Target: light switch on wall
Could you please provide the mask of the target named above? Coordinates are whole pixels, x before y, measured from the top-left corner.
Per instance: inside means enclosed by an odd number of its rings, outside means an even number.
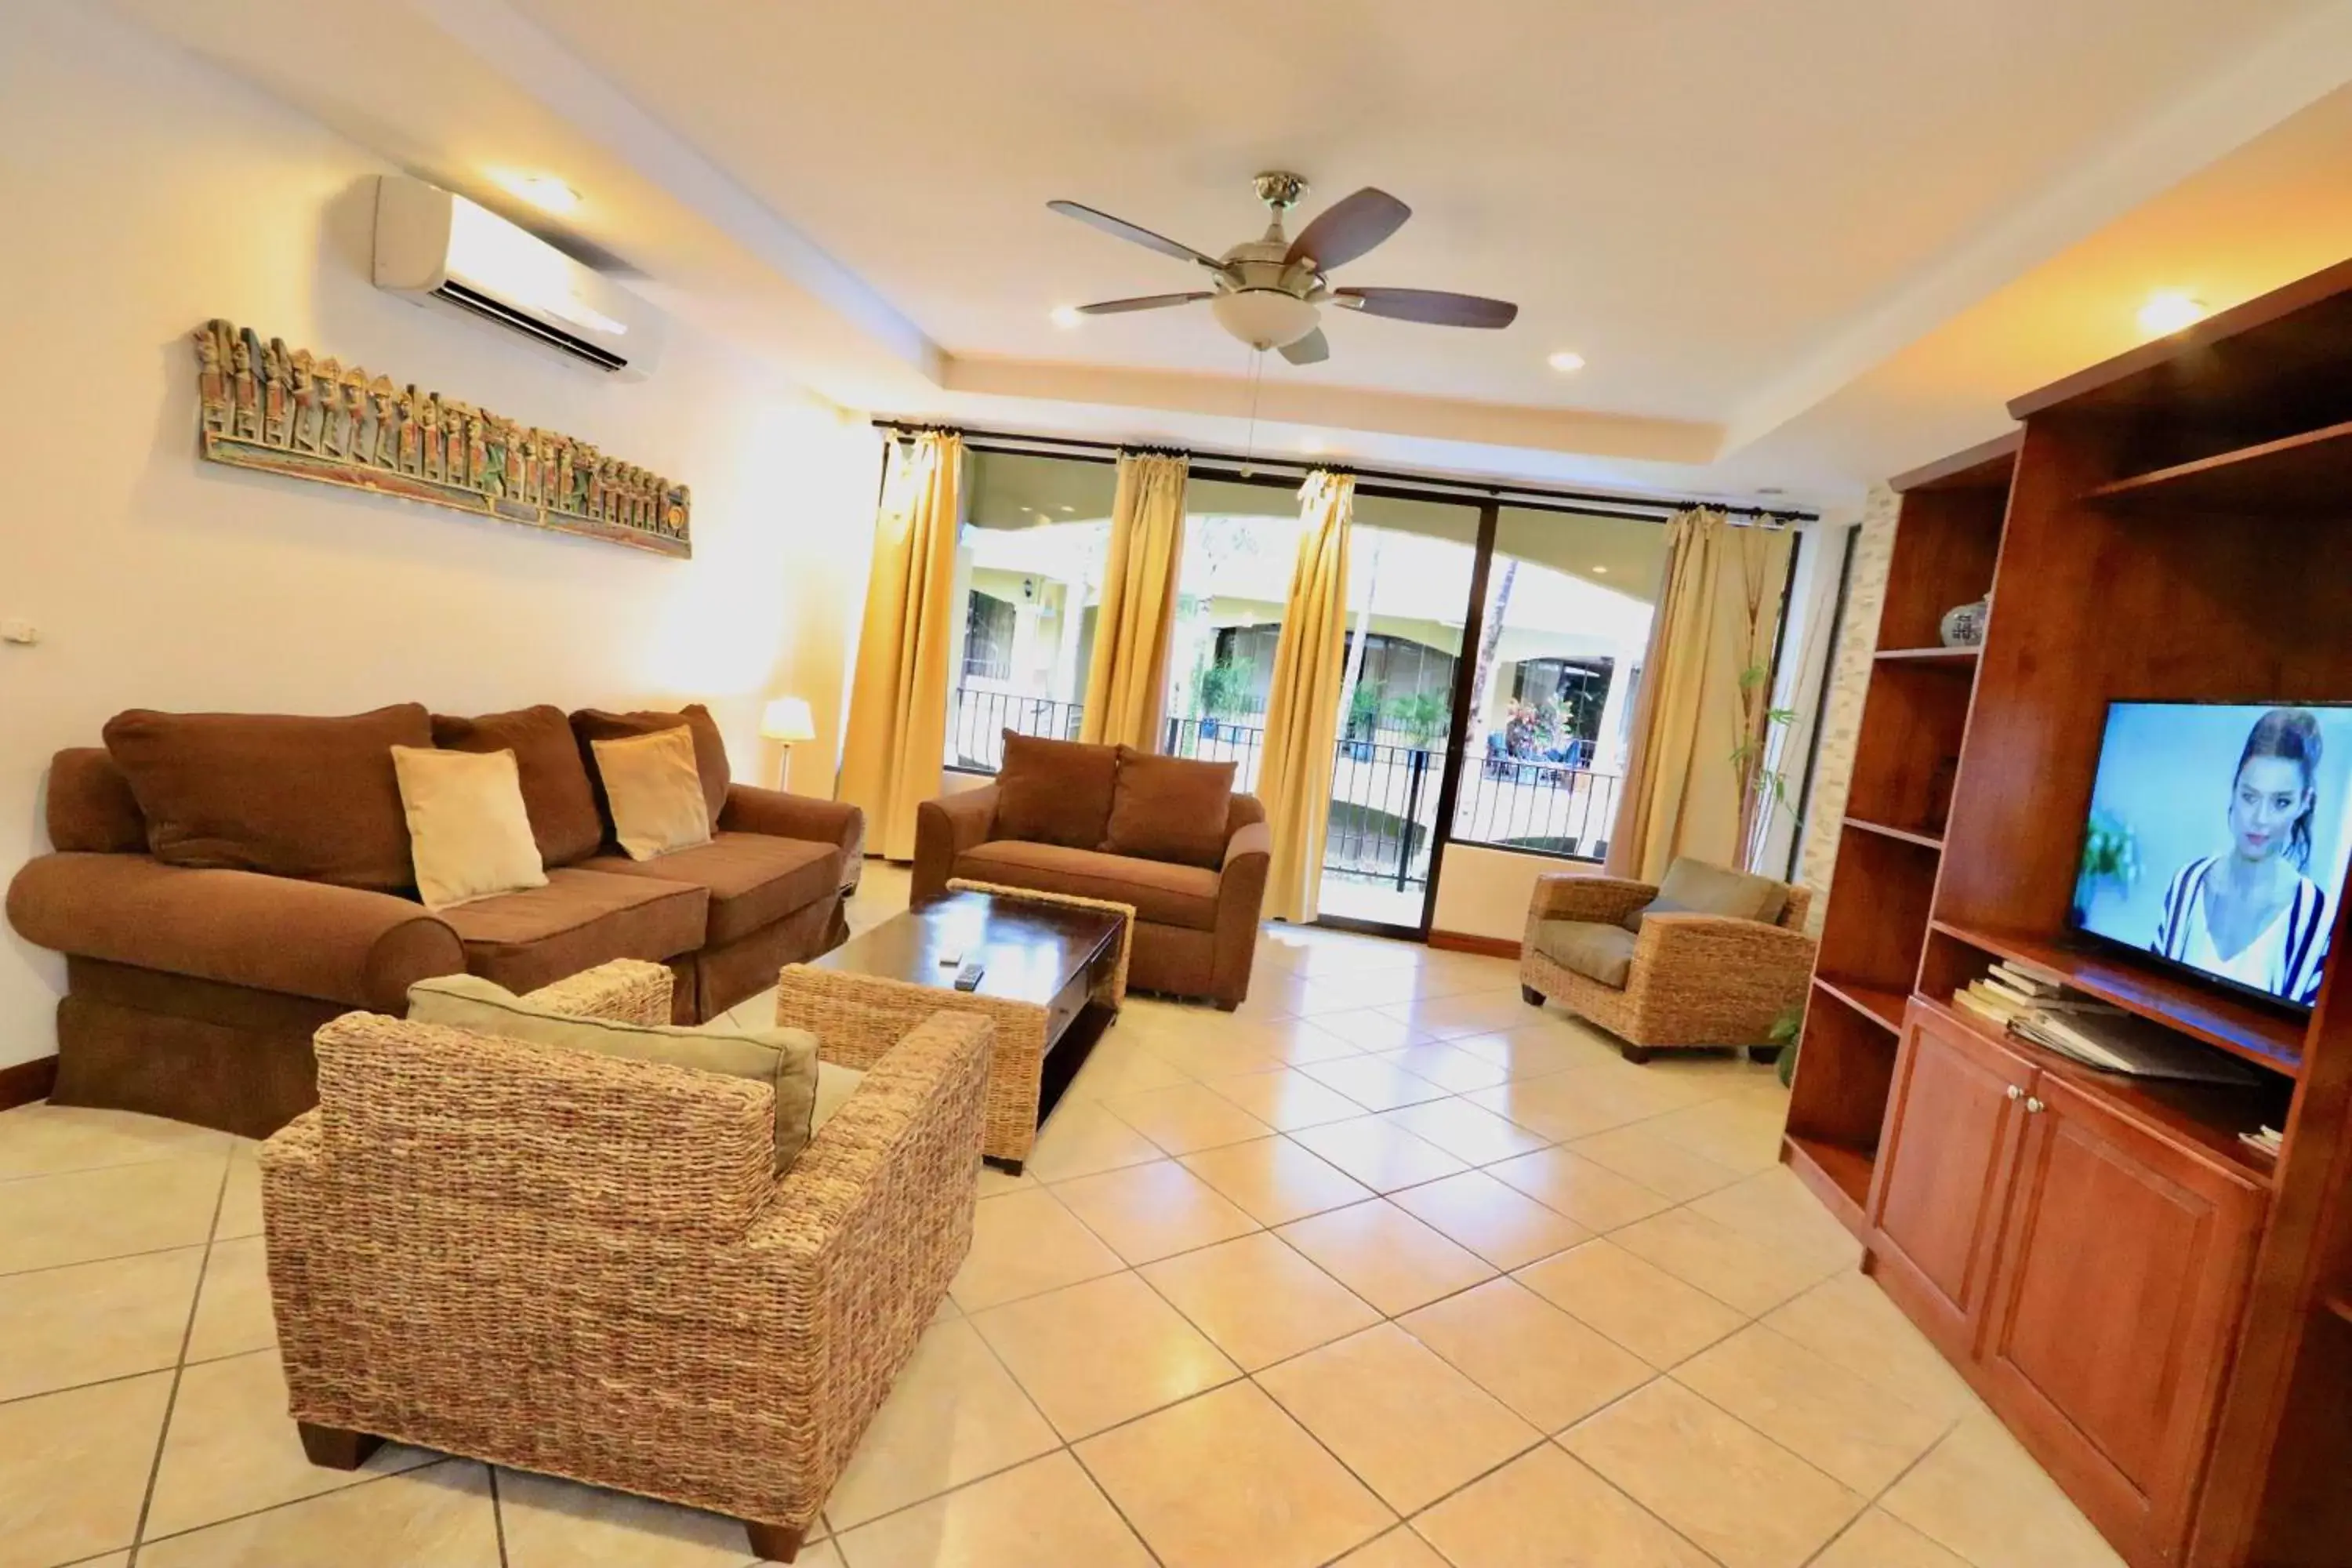
[[[18,619],[0,620],[0,642],[26,645],[35,645],[39,639],[38,627],[29,621]]]

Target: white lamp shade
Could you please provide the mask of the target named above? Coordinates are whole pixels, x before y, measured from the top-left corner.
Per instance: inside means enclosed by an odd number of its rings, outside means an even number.
[[[768,703],[762,713],[761,731],[762,738],[790,743],[813,741],[816,736],[809,703],[803,699],[788,696],[776,699]]]

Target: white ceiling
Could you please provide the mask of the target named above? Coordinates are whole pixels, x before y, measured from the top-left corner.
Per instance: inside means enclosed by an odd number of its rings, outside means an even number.
[[[2080,337],[2095,356],[2127,346],[2140,278],[2195,237],[2179,223],[2083,272],[2097,236],[2352,81],[2352,0],[1785,0],[1768,10],[1727,0],[1369,0],[1346,7],[1134,0],[749,4],[730,0],[388,0],[362,10],[270,0],[119,0],[121,6],[406,165],[480,196],[499,167],[557,173],[587,196],[566,236],[635,268],[647,292],[851,405],[1032,430],[1295,448],[1307,436],[1356,460],[1541,479],[1837,500],[1957,430],[2000,427],[1984,367],[2032,364],[2049,317],[1985,318],[2005,293],[2072,258],[2077,292],[2126,289]],[[1261,167],[1293,167],[1316,183],[1304,211],[1374,183],[1414,205],[1414,221],[1339,281],[1458,289],[1518,300],[1520,322],[1493,334],[1346,317],[1330,324],[1331,362],[1305,369],[1268,360],[1253,435],[1244,353],[1196,310],[1050,325],[1051,305],[1192,287],[1196,273],[1045,212],[1046,199],[1067,195],[1215,252],[1262,226],[1247,177]],[[2213,305],[2278,280],[2266,262],[2197,286]],[[2001,352],[1922,353],[1965,319]],[[1542,363],[1558,347],[1584,353],[1591,367],[1563,378]],[[2264,258],[2304,253],[2309,237],[2270,235]],[[1898,413],[1870,389],[1893,376]]]

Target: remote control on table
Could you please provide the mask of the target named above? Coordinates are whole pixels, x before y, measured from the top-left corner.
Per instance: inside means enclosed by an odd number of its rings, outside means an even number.
[[[971,992],[976,990],[985,973],[985,963],[974,958],[961,965],[954,977],[953,987],[960,992]]]

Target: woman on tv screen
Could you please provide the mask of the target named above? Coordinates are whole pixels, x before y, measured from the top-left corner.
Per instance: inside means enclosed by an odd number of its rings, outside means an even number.
[[[2264,711],[2249,733],[2230,780],[2226,816],[2231,843],[2228,852],[2191,860],[2177,871],[2167,887],[2153,950],[2164,957],[2305,1005],[2315,1003],[2332,920],[2326,890],[2307,874],[2312,854],[2312,826],[2320,806],[2316,781],[2323,750],[2319,724],[2313,713],[2297,708]]]

